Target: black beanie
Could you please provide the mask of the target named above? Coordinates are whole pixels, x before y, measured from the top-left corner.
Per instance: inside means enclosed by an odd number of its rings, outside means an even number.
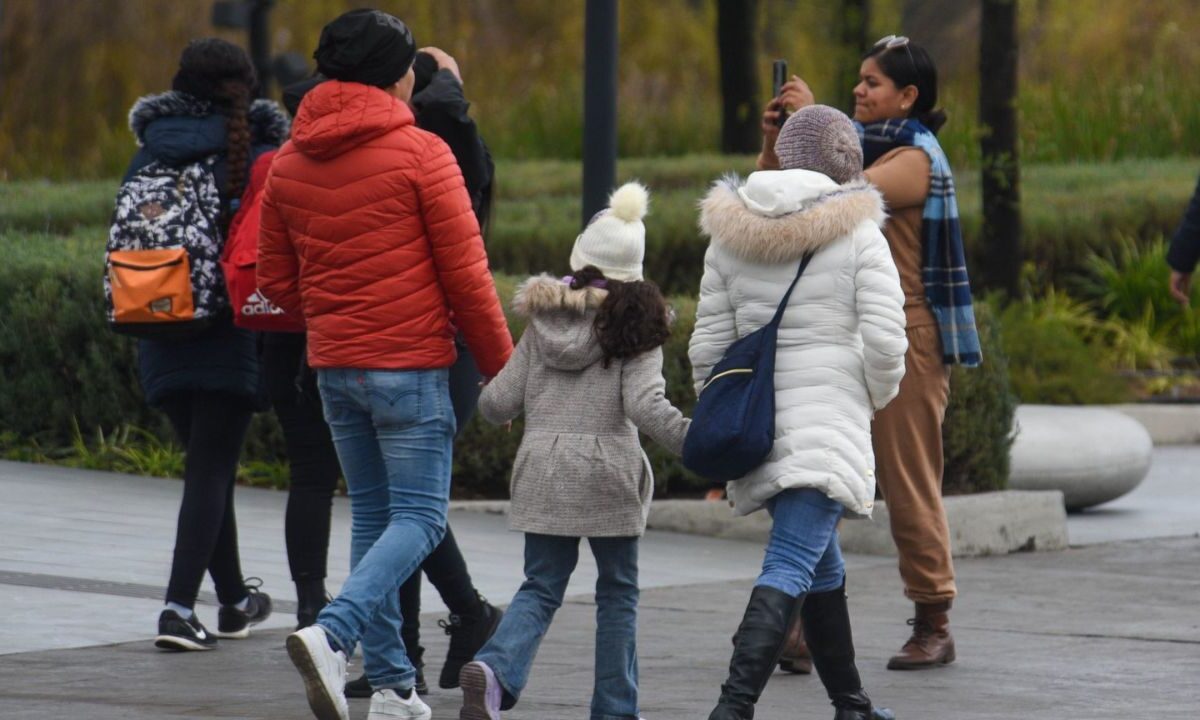
[[[361,9],[344,13],[324,27],[314,56],[320,73],[331,79],[365,84],[385,88],[395,84],[409,71],[416,54],[416,45],[411,32],[404,23],[394,16],[377,10]]]
[[[418,52],[415,59],[413,66],[415,78],[414,87],[414,94],[419,93],[427,87],[438,70],[438,63],[430,53]]]
[[[282,95],[282,101],[289,114],[293,117],[297,115],[299,106],[304,96],[311,90],[321,83],[328,79],[318,74],[283,88]]]

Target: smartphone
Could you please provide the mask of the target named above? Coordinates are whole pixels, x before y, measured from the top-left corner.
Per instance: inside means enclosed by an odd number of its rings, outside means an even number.
[[[772,68],[772,87],[773,93],[772,98],[778,98],[782,91],[782,86],[787,82],[788,76],[787,60],[780,59],[774,61]],[[780,114],[777,120],[777,125],[782,126],[786,120],[788,114],[780,107]]]

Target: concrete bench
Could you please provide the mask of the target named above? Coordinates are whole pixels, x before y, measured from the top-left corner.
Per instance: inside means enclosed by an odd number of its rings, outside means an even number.
[[[1152,459],[1153,443],[1147,430],[1137,421],[1119,412],[1097,407],[1021,405],[1017,410],[1015,419],[1018,434],[1012,449],[1009,488],[1017,490],[1061,490],[1067,510],[1079,510],[1116,499],[1137,487],[1147,475]]]

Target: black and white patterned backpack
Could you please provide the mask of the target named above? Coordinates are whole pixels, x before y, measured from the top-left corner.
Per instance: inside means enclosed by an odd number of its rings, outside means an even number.
[[[113,330],[143,337],[183,336],[207,327],[216,318],[228,311],[229,304],[219,261],[223,244],[221,225],[222,208],[213,170],[216,157],[176,168],[156,161],[137,171],[119,190],[107,245],[104,283],[108,322]]]

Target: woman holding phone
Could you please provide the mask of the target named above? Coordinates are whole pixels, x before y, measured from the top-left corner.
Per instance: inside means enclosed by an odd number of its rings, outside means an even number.
[[[887,503],[906,596],[915,603],[911,637],[888,663],[889,669],[921,669],[954,662],[955,646],[949,628],[948,614],[956,589],[946,516],[941,497],[943,466],[942,426],[949,397],[949,366],[975,366],[981,362],[949,164],[935,137],[947,117],[937,106],[937,69],[927,50],[905,37],[888,36],[880,40],[863,56],[853,115],[863,142],[864,174],[882,193],[890,216],[883,230],[898,269],[904,294],[908,344],[905,375],[897,398],[873,417],[872,432],[878,482]],[[794,75],[765,109],[762,122],[764,141],[757,165],[761,170],[780,167],[775,150],[780,113],[814,104],[813,93],[802,79]],[[797,630],[784,658],[802,656],[803,635]]]

